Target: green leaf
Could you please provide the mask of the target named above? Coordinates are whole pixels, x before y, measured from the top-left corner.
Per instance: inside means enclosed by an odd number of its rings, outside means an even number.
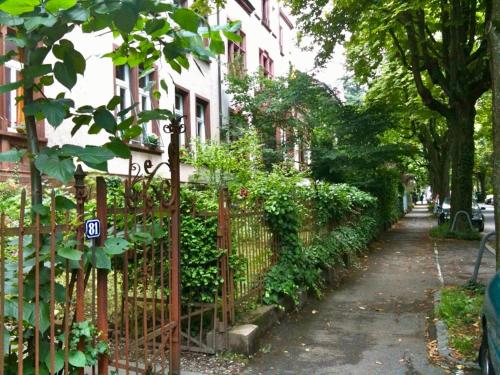
[[[71,145],[65,145],[61,148],[61,152],[66,156],[76,157],[80,160],[85,163],[99,164],[107,161],[113,159],[115,155],[109,150],[99,146],[87,146],[83,148],[79,146]]]
[[[61,195],[59,195],[55,197],[56,210],[60,211],[64,211],[71,210],[75,208],[76,208],[76,204],[73,201],[66,197]]]
[[[70,19],[74,21],[83,22],[87,21],[90,15],[90,14],[89,10],[79,5],[78,5],[74,7],[65,12],[65,13]]]
[[[108,164],[107,162],[99,163],[94,163],[86,162],[85,164],[89,167],[93,169],[105,172],[108,172]]]
[[[71,99],[40,99],[36,101],[29,105],[25,106],[24,111],[27,116],[33,115],[37,116],[40,112],[54,128],[57,128],[63,121],[67,115],[68,107],[72,107],[74,104]]]
[[[22,158],[26,153],[28,151],[24,150],[19,150],[14,148],[10,150],[2,153],[0,153],[0,162],[20,162]]]
[[[23,24],[24,22],[24,18],[10,15],[4,13],[0,13],[0,24],[7,26],[18,26]]]
[[[8,13],[12,15],[20,15],[24,13],[31,12],[35,9],[36,6],[40,5],[40,0],[4,0],[0,5],[0,10],[4,12]]]
[[[85,367],[86,363],[86,357],[84,353],[80,351],[76,350],[74,350],[69,352],[68,360],[71,365],[75,367],[81,368]]]
[[[121,102],[121,97],[119,96],[115,96],[108,102],[107,107],[107,109],[111,111],[114,111],[116,108]]]
[[[221,54],[224,53],[225,49],[225,45],[223,41],[212,39],[210,43],[210,50],[217,54]]]
[[[129,242],[122,238],[116,237],[112,238],[108,238],[105,242],[105,247],[104,249],[108,255],[117,255],[122,254],[129,248],[131,244]]]
[[[57,249],[57,254],[62,257],[66,259],[78,261],[81,260],[82,254],[84,254],[80,251],[79,251],[72,247],[64,247]]]
[[[189,9],[185,8],[177,8],[173,13],[171,17],[182,29],[193,32],[193,33],[197,33],[198,28],[200,21],[200,17],[196,13]]]
[[[57,350],[55,353],[54,370],[56,374],[64,368],[64,351],[62,350]],[[51,370],[50,354],[50,350],[46,357],[44,362],[48,369]]]
[[[96,248],[95,251],[95,263],[93,258],[92,260],[92,264],[98,269],[104,269],[111,270],[111,260],[107,253],[101,248]],[[90,256],[92,259],[94,254],[90,253]]]
[[[74,6],[77,2],[77,0],[48,0],[45,4],[45,6],[46,10],[52,13],[59,12],[57,11],[69,9]]]
[[[45,64],[43,65],[39,65],[28,67],[23,69],[24,79],[31,82],[33,80],[38,77],[48,74],[52,72],[52,66],[49,64]]]
[[[46,15],[48,16],[40,16],[30,17],[24,22],[24,26],[28,32],[30,32],[40,27],[40,26],[51,27],[55,25],[57,21],[57,18],[51,15]]]
[[[24,79],[19,81],[3,85],[0,86],[0,94],[8,93],[8,92],[16,90],[21,87],[24,83]]]
[[[94,113],[94,121],[96,125],[100,128],[105,130],[111,134],[115,134],[117,125],[116,120],[112,113],[104,107],[99,107]]]
[[[146,22],[145,27],[145,32],[150,35],[162,29],[168,23],[163,19],[151,19]]]
[[[131,32],[135,26],[138,18],[138,13],[136,9],[132,5],[127,3],[123,3],[121,8],[113,14],[113,20],[117,28],[123,33],[127,34]]]
[[[49,156],[46,154],[40,154],[35,161],[35,165],[39,171],[62,182],[63,184],[67,184],[68,182],[72,180],[75,169],[75,166],[72,159],[66,159],[60,160],[58,156],[55,155]]]
[[[47,303],[41,302],[39,306],[39,325],[40,333],[43,334],[50,327],[49,304]]]
[[[70,90],[73,88],[77,81],[77,73],[72,65],[65,62],[57,62],[54,66],[54,74],[56,79],[62,84]]]
[[[0,64],[4,64],[9,61],[15,56],[18,54],[14,51],[12,50],[8,52],[7,53],[7,54],[0,56]]]
[[[42,216],[48,216],[50,213],[50,208],[46,206],[41,203],[39,203],[32,206],[32,211]]]
[[[130,158],[131,154],[129,146],[124,143],[119,139],[117,138],[112,138],[111,142],[105,143],[104,147],[112,151],[116,157],[127,159]]]

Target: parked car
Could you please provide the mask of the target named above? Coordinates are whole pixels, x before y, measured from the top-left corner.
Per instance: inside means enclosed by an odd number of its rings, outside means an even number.
[[[486,194],[485,203],[487,204],[491,204],[489,205],[493,204],[494,200],[494,195],[492,194],[488,194],[487,196]]]
[[[484,223],[485,218],[482,212],[485,208],[484,207],[480,207],[477,201],[473,200],[472,207],[472,214],[471,221],[473,226],[477,228],[479,232],[483,232],[485,224]],[[450,198],[445,198],[442,204],[438,207],[437,211],[438,219],[438,224],[442,224],[446,222],[450,219],[451,209],[450,202]]]
[[[496,375],[500,374],[500,273],[498,271],[486,289],[482,320],[483,336],[478,358],[481,369],[481,374],[486,375]]]

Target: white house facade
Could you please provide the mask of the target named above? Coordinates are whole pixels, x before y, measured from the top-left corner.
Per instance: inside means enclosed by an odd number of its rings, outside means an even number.
[[[155,71],[145,75],[138,68],[130,69],[126,66],[115,67],[110,58],[102,58],[120,43],[111,34],[89,35],[76,30],[71,33],[69,38],[86,59],[87,65],[85,77],[80,76],[76,85],[66,96],[74,100],[76,107],[87,105],[97,106],[105,104],[115,95],[122,97],[119,107],[124,108],[138,102],[141,109],[149,109],[155,106],[172,110],[184,117],[185,132],[181,137],[181,146],[188,147],[194,139],[219,141],[221,125],[229,121],[230,99],[226,93],[224,80],[232,61],[238,56],[247,72],[252,73],[262,70],[267,76],[279,76],[287,74],[291,65],[292,50],[296,48],[294,27],[290,17],[278,0],[228,0],[225,7],[208,16],[208,22],[212,25],[229,21],[241,21],[241,43],[226,42],[225,54],[209,62],[194,59],[190,57],[190,68],[179,74],[164,62],[158,61]],[[22,131],[23,115],[15,100],[17,94],[14,92],[0,96],[0,153],[15,147],[25,148],[25,136]],[[133,160],[140,163],[150,158],[154,164],[167,160],[167,147],[170,141],[169,135],[162,131],[163,124],[153,122],[144,126],[143,135],[130,142]],[[104,132],[94,135],[87,134],[88,127],[83,127],[72,136],[71,131],[74,123],[66,121],[56,129],[42,122],[37,125],[42,145],[52,146],[64,144],[87,145],[100,145],[108,142],[108,136]],[[18,62],[8,62],[0,70],[0,83],[13,82],[22,66]],[[129,166],[127,160],[115,159],[109,162],[109,174],[127,175]],[[157,100],[152,98],[150,88],[162,79],[167,83],[168,91]],[[12,176],[12,164],[0,163],[0,180]],[[67,89],[55,84],[44,89],[46,96],[53,97]],[[183,165],[181,169],[181,179],[187,181],[193,170],[189,165]],[[159,138],[159,148],[153,148],[148,144],[152,134]],[[21,163],[16,172],[27,177],[27,163]],[[0,55],[11,48],[2,37]],[[181,6],[190,6],[192,1],[180,1]],[[1,31],[3,36],[9,31],[4,26]]]

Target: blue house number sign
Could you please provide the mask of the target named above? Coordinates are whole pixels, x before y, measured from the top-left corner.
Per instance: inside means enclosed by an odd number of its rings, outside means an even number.
[[[100,237],[100,221],[97,219],[92,219],[85,221],[85,232],[87,239],[91,239]]]

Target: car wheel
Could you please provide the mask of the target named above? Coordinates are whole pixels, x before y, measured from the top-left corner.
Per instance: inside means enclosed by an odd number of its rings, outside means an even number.
[[[484,331],[482,340],[479,353],[479,363],[481,370],[481,374],[484,375],[495,375],[494,371],[493,366],[490,359],[489,352],[488,344],[487,340],[486,327],[484,327]]]

